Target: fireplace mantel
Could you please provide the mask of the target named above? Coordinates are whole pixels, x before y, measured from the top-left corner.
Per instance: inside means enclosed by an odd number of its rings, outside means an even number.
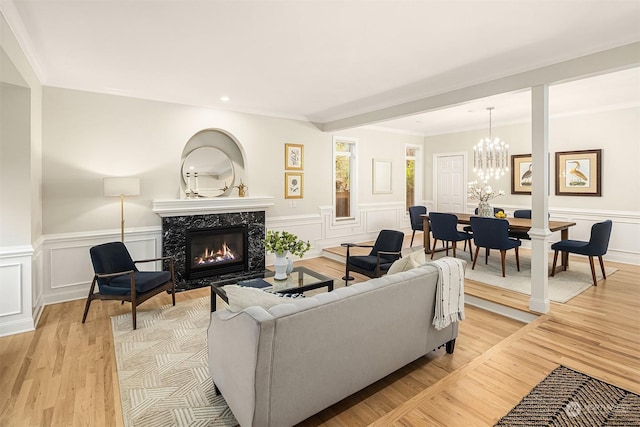
[[[158,200],[153,200],[153,212],[162,217],[201,215],[221,213],[231,213],[242,212],[263,211],[274,205],[274,196],[258,196],[256,197],[229,197],[186,199]]]

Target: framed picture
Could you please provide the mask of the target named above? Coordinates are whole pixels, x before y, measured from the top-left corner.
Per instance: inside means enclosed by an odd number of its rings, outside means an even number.
[[[295,172],[285,172],[285,199],[303,198],[303,194],[304,178],[303,173]]]
[[[526,154],[522,155],[511,155],[511,194],[531,194],[532,176],[532,154]]]
[[[383,194],[392,193],[392,163],[390,160],[378,159],[373,159],[373,194]]]
[[[579,196],[601,196],[601,165],[602,149],[591,150],[556,152],[556,195]]]
[[[301,144],[285,144],[285,170],[303,170],[304,152],[304,146]]]

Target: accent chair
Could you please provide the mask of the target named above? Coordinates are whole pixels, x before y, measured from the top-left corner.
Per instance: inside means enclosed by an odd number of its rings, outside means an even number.
[[[389,269],[394,261],[402,257],[401,253],[404,237],[404,233],[393,230],[381,230],[373,246],[350,243],[341,244],[347,248],[345,283],[347,287],[349,278],[349,272],[352,271],[359,273],[371,278],[382,277]],[[372,248],[368,255],[350,255],[349,249],[353,247],[359,247]]]
[[[171,292],[173,305],[175,306],[175,283],[174,264],[172,256],[145,260],[133,261],[125,245],[121,242],[112,242],[95,246],[90,249],[90,254],[95,274],[91,285],[84,312],[82,323],[85,323],[91,302],[96,299],[103,300],[118,300],[124,302],[131,302],[133,329],[136,330],[136,309],[141,303],[163,291]],[[153,261],[169,261],[169,271],[139,271],[136,266],[137,263],[155,262]],[[99,291],[94,293],[97,282]]]

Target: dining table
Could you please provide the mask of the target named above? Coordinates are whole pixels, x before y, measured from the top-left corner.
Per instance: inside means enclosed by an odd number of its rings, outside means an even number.
[[[576,225],[576,222],[558,221],[549,220],[548,223],[549,231],[554,232],[561,231],[561,240],[568,240],[569,236],[569,228]],[[527,232],[531,229],[532,223],[530,218],[516,218],[508,217],[503,219],[508,221],[510,231]],[[431,254],[431,244],[429,214],[422,214],[424,232],[423,237],[425,254]],[[459,224],[467,225],[471,224],[470,218],[476,215],[465,213],[451,213],[457,216]],[[563,252],[562,255],[561,265],[557,268],[564,270],[568,269],[569,261],[568,253]]]

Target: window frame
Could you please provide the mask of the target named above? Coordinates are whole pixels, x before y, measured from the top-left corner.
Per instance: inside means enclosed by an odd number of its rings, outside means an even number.
[[[404,153],[404,164],[405,170],[403,183],[404,189],[403,197],[405,206],[407,206],[407,185],[406,166],[407,160],[413,159],[415,163],[414,180],[414,199],[410,206],[421,204],[423,199],[423,183],[424,165],[422,152],[423,150],[423,146],[415,144],[405,144]],[[416,150],[416,156],[407,156],[407,149],[412,149]],[[407,208],[405,211],[405,216],[409,215]]]
[[[332,141],[332,184],[332,220],[333,224],[338,224],[343,225],[347,224],[351,225],[357,223],[358,213],[357,207],[358,181],[359,181],[357,156],[358,146],[358,139],[351,137],[333,136]],[[350,144],[350,183],[349,187],[350,191],[350,216],[337,218],[336,187],[336,159],[338,154],[336,147],[336,143],[343,143]]]

